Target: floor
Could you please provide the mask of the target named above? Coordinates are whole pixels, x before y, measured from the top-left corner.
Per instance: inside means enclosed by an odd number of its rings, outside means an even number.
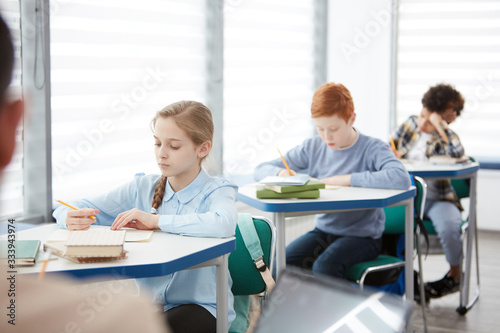
[[[463,316],[455,312],[459,304],[459,293],[446,296],[440,299],[432,300],[426,309],[427,325],[427,332],[433,333],[452,332],[458,333],[467,332],[499,332],[498,313],[500,309],[500,265],[500,232],[480,231],[478,241],[479,264],[480,296],[474,306]],[[428,255],[423,263],[424,280],[429,281],[439,279],[446,273],[447,264],[443,255]],[[421,307],[416,305],[414,312],[414,332],[424,332],[422,318]],[[471,279],[471,299],[476,291],[477,279],[474,270]]]

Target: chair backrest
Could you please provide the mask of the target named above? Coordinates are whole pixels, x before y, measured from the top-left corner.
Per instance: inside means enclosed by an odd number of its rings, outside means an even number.
[[[228,260],[229,270],[233,282],[232,291],[234,295],[247,295],[258,294],[266,289],[266,285],[260,273],[257,269],[250,255],[242,238],[239,226],[237,226],[235,235],[236,241],[236,250],[231,253]],[[264,255],[264,260],[267,266],[271,268],[273,262],[274,256],[275,228],[272,222],[266,218],[262,217],[253,217],[253,221],[259,238]]]
[[[470,182],[468,179],[453,179],[452,178],[451,183],[459,199],[465,198],[469,198]]]
[[[451,183],[459,199],[465,198],[469,198],[470,188],[470,179],[453,179],[452,178]],[[474,162],[476,161],[473,157],[469,157],[470,162]]]
[[[384,234],[401,234],[405,233],[405,206],[398,206],[396,207],[390,207],[384,208],[386,218],[385,225]],[[416,196],[414,200],[414,206],[416,214],[421,218],[423,217],[423,214],[427,190],[427,186],[425,182],[422,178],[414,176],[413,179],[413,183],[417,190]]]

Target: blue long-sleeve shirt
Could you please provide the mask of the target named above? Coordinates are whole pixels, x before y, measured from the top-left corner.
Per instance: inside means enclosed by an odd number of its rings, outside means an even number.
[[[307,139],[300,145],[287,152],[284,156],[290,168],[294,170],[306,170],[310,176],[320,179],[336,175],[351,174],[351,186],[393,189],[408,189],[411,184],[409,175],[400,161],[395,157],[388,144],[378,139],[366,136],[358,132],[359,136],[354,144],[346,148],[335,150],[330,148],[317,136]],[[385,217],[383,209],[366,210],[323,214],[319,214],[316,219],[316,226],[322,231],[337,235],[378,238],[382,235],[385,223]],[[271,161],[262,163],[256,167],[254,174],[256,181],[260,180],[267,176],[276,175],[284,166],[280,157]]]
[[[229,237],[235,234],[237,211],[235,204],[237,186],[225,179],[211,177],[202,169],[193,182],[179,192],[174,192],[167,181],[162,204],[158,207],[159,221],[159,226],[162,231],[184,235],[207,237]],[[199,304],[216,316],[216,270],[214,266],[181,271],[165,276],[136,279],[139,289],[147,289],[149,294],[153,294],[153,301],[160,304],[164,304],[164,312],[180,304]],[[97,208],[100,212],[96,215],[97,225],[111,225],[119,213],[135,208],[142,210],[149,213],[151,210],[154,191],[161,176],[140,174],[135,176],[134,180],[107,193],[94,198],[71,203],[76,207],[83,208]],[[66,228],[66,213],[70,209],[62,205],[54,211],[53,215],[61,228]],[[236,317],[233,308],[233,296],[231,292],[232,281],[229,277],[229,323]]]

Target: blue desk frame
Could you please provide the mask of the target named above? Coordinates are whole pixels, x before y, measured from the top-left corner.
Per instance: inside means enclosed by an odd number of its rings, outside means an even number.
[[[320,199],[256,199],[256,185],[248,185],[240,188],[236,199],[259,210],[273,213],[273,219],[276,224],[277,232],[276,257],[276,279],[286,265],[285,218],[289,217],[357,210],[389,207],[390,206],[405,206],[405,247],[413,249],[414,227],[414,198],[417,190],[413,187],[407,190],[391,190],[355,187],[340,187],[334,190],[322,189]],[[413,251],[405,251],[405,284],[413,287]],[[413,288],[406,288],[406,300],[413,300]],[[407,328],[408,333],[413,331],[411,320]]]

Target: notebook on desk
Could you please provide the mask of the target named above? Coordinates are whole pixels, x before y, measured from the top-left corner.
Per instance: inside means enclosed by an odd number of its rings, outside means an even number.
[[[255,330],[256,333],[295,332],[321,333],[342,332],[363,332],[386,333],[403,332],[412,312],[412,305],[397,296],[380,292],[366,290],[362,291],[344,281],[335,279],[322,279],[308,275],[298,271],[286,269],[281,273],[276,285],[265,304]]]
[[[9,265],[18,266],[30,266],[35,264],[37,256],[41,242],[38,240],[18,240],[14,241],[4,240],[0,240],[0,260],[4,262]]]
[[[297,175],[295,176],[288,176],[284,177],[278,176],[270,176],[266,177],[259,182],[260,184],[279,185],[303,185],[307,183],[311,177],[308,175]]]

